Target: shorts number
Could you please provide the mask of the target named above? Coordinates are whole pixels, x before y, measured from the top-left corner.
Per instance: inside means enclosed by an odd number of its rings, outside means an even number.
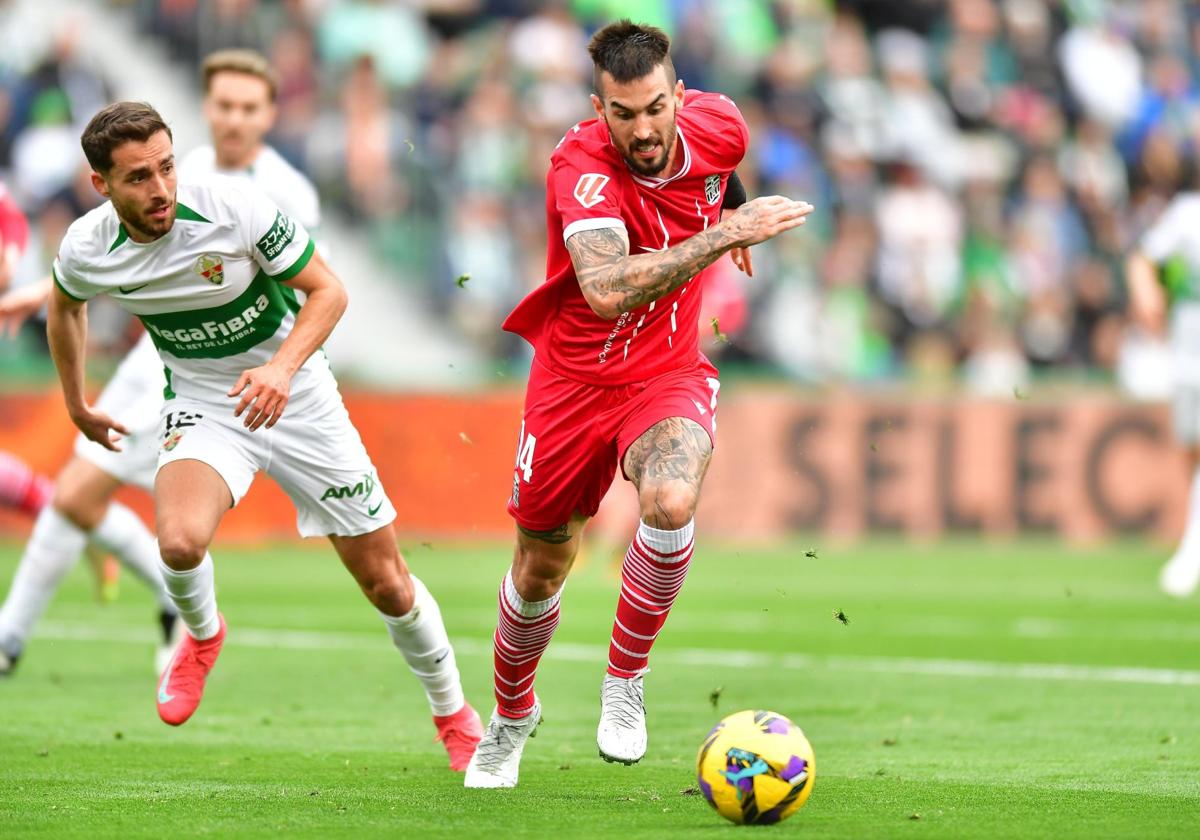
[[[527,482],[531,480],[536,439],[533,434],[526,434],[524,421],[521,427],[516,464],[517,469],[521,471],[523,480]]]

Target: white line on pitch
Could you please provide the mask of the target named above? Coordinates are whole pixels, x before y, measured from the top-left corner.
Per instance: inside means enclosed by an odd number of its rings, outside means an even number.
[[[828,656],[695,648],[664,648],[654,652],[656,662],[710,668],[756,668],[800,671],[823,670],[929,676],[1121,683],[1152,685],[1200,686],[1200,671],[1156,668],[1040,663],[1012,663],[976,660],[856,656]],[[388,643],[383,629],[378,634],[326,631],[304,631],[233,626],[227,642],[232,646],[302,650],[358,650],[385,649]],[[150,644],[155,635],[150,628],[125,625],[99,627],[83,623],[43,622],[36,636],[56,640],[138,644]],[[607,649],[598,645],[561,642],[552,644],[545,657],[564,661],[605,662]],[[491,641],[458,638],[453,641],[459,654],[481,656],[491,654]]]

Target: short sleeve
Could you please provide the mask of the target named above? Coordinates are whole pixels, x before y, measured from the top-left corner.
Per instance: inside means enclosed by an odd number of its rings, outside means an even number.
[[[1185,238],[1189,232],[1187,224],[1189,209],[1196,210],[1195,200],[1176,197],[1153,225],[1146,231],[1141,240],[1141,249],[1152,262],[1163,263],[1183,248]]]
[[[301,271],[309,262],[314,251],[314,245],[306,229],[292,218],[287,215],[261,191],[255,188],[247,188],[242,191],[245,199],[239,206],[243,228],[246,233],[253,258],[266,274],[279,281],[289,280]]]
[[[84,280],[74,263],[73,253],[70,243],[69,234],[64,239],[52,264],[51,272],[54,284],[66,295],[76,301],[86,301],[98,294],[99,290]]]
[[[554,196],[555,204],[562,221],[564,241],[575,233],[605,228],[625,228],[620,202],[620,184],[612,164],[572,149],[561,150],[556,154],[550,174],[548,187]]]
[[[688,90],[685,96],[684,111],[689,113],[689,123],[698,130],[688,136],[689,141],[703,146],[705,158],[716,168],[725,172],[733,171],[741,162],[748,148],[749,130],[741,113],[734,101],[723,94]]]

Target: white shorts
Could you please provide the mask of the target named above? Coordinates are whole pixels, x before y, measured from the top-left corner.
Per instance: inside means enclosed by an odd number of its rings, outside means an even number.
[[[120,441],[121,452],[112,451],[80,434],[75,441],[75,454],[125,484],[152,490],[158,461],[158,426],[166,381],[162,363],[147,333],[134,347],[121,363],[97,400],[95,407],[125,425],[130,433]]]
[[[191,458],[209,465],[223,477],[236,505],[248,490],[256,472],[262,469],[288,494],[297,510],[297,528],[301,536],[356,536],[372,532],[394,521],[396,514],[379,481],[373,465],[335,387],[317,388],[289,402],[281,419],[270,429],[262,427],[252,433],[243,426],[244,417],[234,417],[237,397],[211,401],[177,397],[164,402],[158,434],[159,446],[158,466]]]

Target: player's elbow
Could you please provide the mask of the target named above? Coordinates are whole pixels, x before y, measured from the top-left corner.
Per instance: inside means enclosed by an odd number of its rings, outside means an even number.
[[[614,321],[618,319],[622,313],[616,301],[610,296],[603,296],[592,293],[588,293],[585,289],[584,296],[590,307],[595,314],[603,320]]]
[[[348,292],[339,281],[331,285],[330,294],[330,305],[337,318],[340,319],[345,312],[348,306]]]

